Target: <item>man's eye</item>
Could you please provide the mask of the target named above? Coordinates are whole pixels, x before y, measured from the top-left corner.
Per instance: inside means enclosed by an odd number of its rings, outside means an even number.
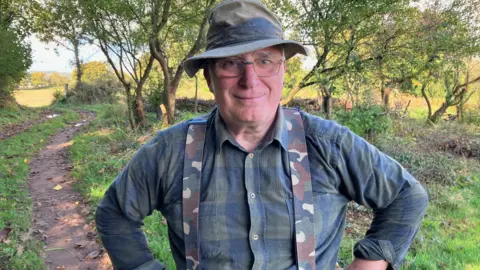
[[[271,60],[266,59],[263,59],[259,60],[256,62],[262,65],[269,65],[273,63]]]
[[[237,67],[239,65],[238,61],[232,60],[225,60],[222,66],[224,67],[222,68],[230,68]]]

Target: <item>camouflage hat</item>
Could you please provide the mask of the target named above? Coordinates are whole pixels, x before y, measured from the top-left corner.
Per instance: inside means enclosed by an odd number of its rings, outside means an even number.
[[[273,13],[259,0],[227,0],[216,6],[212,12],[209,20],[210,26],[207,35],[207,47],[205,52],[199,55],[187,59],[184,63],[186,73],[192,78],[198,70],[202,68],[206,59],[227,57],[242,54],[253,51],[277,45],[283,45],[286,59],[291,57],[298,53],[306,55],[307,51],[305,47],[297,42],[283,39],[284,34],[280,23]]]

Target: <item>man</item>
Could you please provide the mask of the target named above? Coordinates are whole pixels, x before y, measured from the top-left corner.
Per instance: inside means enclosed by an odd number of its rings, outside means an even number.
[[[185,61],[185,70],[191,77],[202,67],[209,87],[215,96],[217,108],[204,118],[182,123],[161,132],[149,143],[142,147],[108,190],[97,211],[96,219],[98,231],[115,267],[119,269],[163,269],[162,265],[153,259],[141,227],[143,219],[158,209],[167,220],[171,249],[178,269],[334,269],[344,228],[347,205],[351,200],[374,209],[375,217],[364,239],[355,244],[355,259],[346,269],[398,269],[419,227],[427,205],[427,195],[419,183],[396,162],[341,125],[301,112],[283,109],[279,106],[287,60],[297,53],[306,54],[305,48],[297,42],[284,40],[281,25],[272,13],[258,0],[230,0],[221,3],[212,11],[206,52]],[[203,122],[205,136],[194,133]],[[195,162],[190,159],[195,154],[200,156]],[[198,184],[197,192],[191,183]],[[189,168],[197,172],[189,174]]]

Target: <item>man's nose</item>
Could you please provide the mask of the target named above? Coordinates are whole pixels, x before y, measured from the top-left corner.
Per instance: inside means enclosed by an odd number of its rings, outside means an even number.
[[[245,88],[248,89],[252,88],[258,85],[259,81],[258,75],[256,73],[253,64],[246,64],[245,67],[244,71],[239,81],[240,85]]]

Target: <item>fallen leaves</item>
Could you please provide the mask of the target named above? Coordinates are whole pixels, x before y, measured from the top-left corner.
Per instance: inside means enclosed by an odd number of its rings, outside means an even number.
[[[8,236],[8,235],[12,230],[12,228],[8,227],[4,228],[1,232],[0,230],[0,243],[5,242],[7,240]]]
[[[21,245],[20,244],[17,248],[17,256],[21,256],[22,255],[24,251],[24,247]]]
[[[97,250],[89,253],[85,258],[88,259],[94,259],[100,256],[104,253],[104,250],[102,249],[98,250]]]
[[[53,189],[57,191],[61,190],[62,188],[63,187],[59,184],[57,184]]]
[[[24,243],[30,239],[32,231],[30,228],[28,231],[24,233],[20,236],[20,240]]]

